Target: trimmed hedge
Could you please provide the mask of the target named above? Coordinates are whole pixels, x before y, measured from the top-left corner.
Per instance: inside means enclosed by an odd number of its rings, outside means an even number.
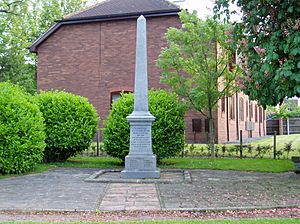
[[[171,157],[178,154],[184,147],[185,140],[184,133],[184,116],[185,110],[183,106],[178,103],[178,99],[175,94],[171,94],[163,90],[153,91],[152,89],[149,93],[149,109],[151,114],[156,118],[152,126],[152,146],[154,154],[156,154],[158,162],[159,161],[164,158]],[[134,102],[134,96],[131,92],[130,94],[122,94],[121,98],[114,102],[109,116],[104,122],[104,127],[103,131],[104,139],[104,149],[108,155],[125,160],[125,156],[129,154],[130,130],[130,125],[126,118],[126,117],[132,113]]]
[[[70,157],[88,148],[91,144],[92,140],[96,133],[98,126],[99,118],[95,109],[88,101],[86,98],[62,91],[50,91],[46,92],[42,92],[37,96],[41,112],[42,112],[45,120],[46,128],[45,130],[46,134],[46,146],[44,156],[44,162],[60,162],[65,161]]]
[[[43,153],[45,146],[45,139],[44,126],[42,114],[33,100],[32,96],[26,93],[19,87],[9,83],[0,83],[0,159],[0,173],[4,174],[21,173],[29,171],[33,166],[41,161],[43,157]]]

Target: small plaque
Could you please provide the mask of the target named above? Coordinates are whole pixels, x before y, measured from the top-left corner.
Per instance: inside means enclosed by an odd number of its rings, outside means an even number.
[[[139,169],[139,161],[136,159],[131,159],[128,164],[128,169],[132,170],[136,170]]]
[[[145,152],[150,152],[152,148],[151,139],[151,126],[131,126],[130,143],[130,152],[134,152],[138,153]]]

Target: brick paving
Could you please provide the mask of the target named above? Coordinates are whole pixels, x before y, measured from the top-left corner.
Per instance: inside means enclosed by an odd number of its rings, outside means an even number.
[[[291,172],[278,174],[249,172],[204,170],[190,170],[191,182],[158,183],[114,183],[88,182],[84,180],[100,169],[85,169],[63,168],[53,170],[43,173],[10,178],[0,180],[0,210],[36,210],[89,211],[104,210],[108,211],[123,210],[192,210],[229,209],[237,209],[300,206],[300,176]]]
[[[130,210],[161,210],[159,199],[156,190],[155,184],[143,184],[117,183],[109,184],[108,188],[104,197],[101,202],[99,209],[102,210],[107,211]]]

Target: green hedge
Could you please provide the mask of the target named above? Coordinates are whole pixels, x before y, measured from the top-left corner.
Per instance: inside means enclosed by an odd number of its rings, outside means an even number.
[[[9,83],[0,83],[0,159],[0,173],[4,174],[17,173],[21,173],[29,171],[33,166],[41,161],[43,157],[43,153],[45,146],[45,141],[44,126],[42,114],[30,95],[26,93],[19,87]]]
[[[151,114],[157,118],[152,125],[152,139],[153,151],[159,161],[164,158],[171,157],[178,154],[184,147],[185,138],[184,137],[184,115],[185,111],[183,106],[181,106],[178,102],[177,96],[169,93],[163,90],[155,91],[149,91],[149,109]],[[124,160],[129,151],[130,133],[130,126],[126,118],[126,117],[132,113],[134,101],[134,95],[130,93],[131,94],[122,94],[121,98],[114,102],[109,116],[104,122],[104,127],[103,131],[104,139],[104,149],[109,155]]]
[[[62,91],[51,91],[47,92],[41,92],[38,97],[39,106],[45,120],[46,128],[45,130],[46,134],[46,145],[44,157],[45,162],[50,162],[65,161],[70,157],[88,148],[91,144],[92,140],[96,133],[98,126],[99,118],[95,109],[88,101],[86,98]]]

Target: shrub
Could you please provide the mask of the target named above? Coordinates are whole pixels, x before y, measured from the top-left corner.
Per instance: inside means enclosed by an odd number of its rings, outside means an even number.
[[[179,105],[177,97],[175,94],[170,94],[163,90],[155,91],[149,91],[149,109],[151,114],[156,118],[152,126],[152,146],[154,154],[156,154],[158,162],[163,158],[167,158],[178,154],[184,147],[184,113],[185,111],[183,106]],[[112,156],[124,160],[129,151],[130,133],[130,127],[129,123],[125,118],[133,112],[134,96],[131,92],[130,94],[122,94],[122,97],[113,103],[112,109],[106,121],[104,121],[104,128],[103,132],[104,136],[104,147],[107,153]]]
[[[0,83],[0,162],[0,173],[4,174],[15,173],[21,173],[29,171],[33,166],[42,160],[43,156],[43,151],[45,147],[45,138],[43,118],[38,106],[34,102],[33,98],[19,87],[9,83]]]
[[[272,151],[272,146],[270,145],[266,145],[260,146],[262,145],[257,145],[256,149],[255,147],[256,155],[255,154],[254,158],[258,158],[256,157],[262,158],[266,156],[268,154],[266,153],[271,153]]]
[[[286,154],[286,158],[288,159],[289,158],[289,154],[293,151],[295,150],[292,146],[292,142],[287,142],[289,143],[285,143],[285,145],[283,149],[284,152],[285,150]]]
[[[222,152],[222,156],[224,157],[226,152],[226,145],[224,143],[221,148]]]
[[[41,92],[38,98],[41,111],[45,120],[46,128],[46,146],[44,156],[44,162],[50,162],[65,161],[70,157],[88,148],[90,145],[97,130],[99,118],[95,109],[88,101],[86,98],[62,91],[51,91],[47,92]]]

